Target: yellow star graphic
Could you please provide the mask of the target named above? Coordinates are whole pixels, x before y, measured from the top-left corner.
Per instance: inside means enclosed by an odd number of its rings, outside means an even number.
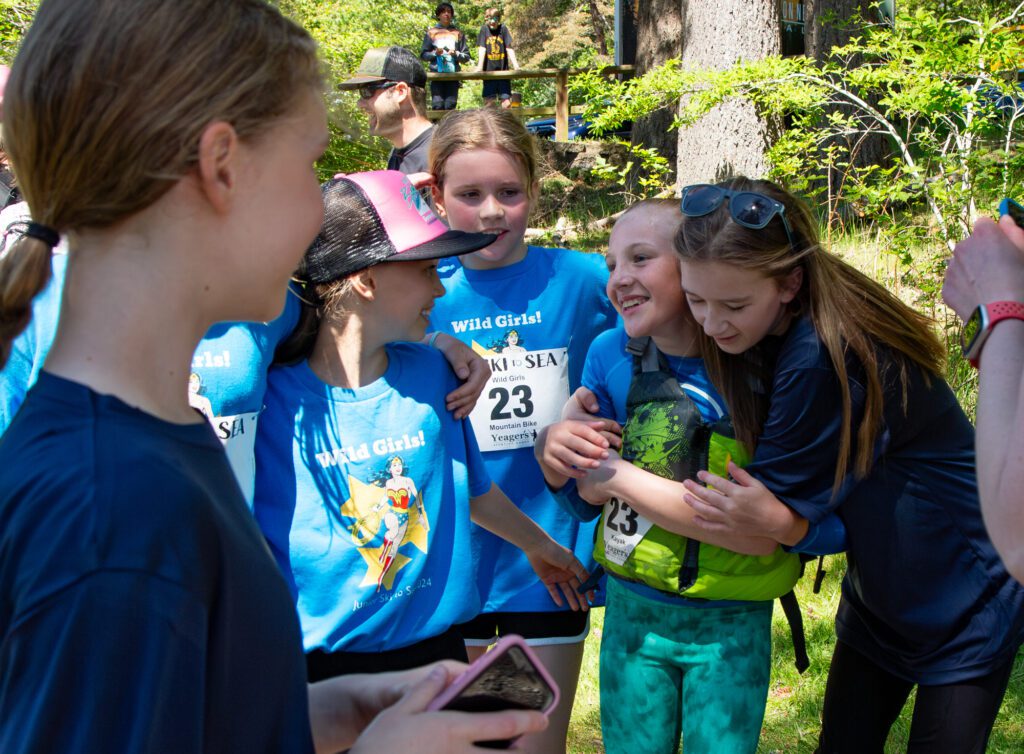
[[[348,476],[349,497],[340,508],[342,515],[354,520],[349,529],[353,541],[368,568],[360,587],[376,585],[383,567],[381,560],[383,546],[369,546],[382,532],[385,515],[390,509],[385,491],[379,486],[364,483],[355,477]],[[423,553],[427,552],[429,525],[425,512],[421,516],[422,498],[418,495],[408,511],[409,520],[402,542],[397,543],[393,560],[381,583],[382,588],[389,590],[393,588],[395,577],[404,566],[411,562],[411,558],[397,552],[406,542],[410,542]]]

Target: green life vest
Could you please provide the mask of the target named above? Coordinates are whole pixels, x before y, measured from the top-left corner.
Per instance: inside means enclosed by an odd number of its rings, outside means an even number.
[[[769,556],[744,555],[672,533],[652,523],[623,501],[611,499],[603,509],[593,556],[608,572],[671,594],[700,599],[759,601],[773,600],[790,592],[803,570],[799,556],[779,548]],[[627,418],[622,437],[622,458],[645,470],[673,480],[694,479],[701,468],[726,478],[729,460],[743,467],[751,459],[736,438],[728,417],[711,424],[705,421],[693,401],[683,391],[665,359],[649,337],[630,339],[627,349],[633,356],[633,375],[627,398]]]

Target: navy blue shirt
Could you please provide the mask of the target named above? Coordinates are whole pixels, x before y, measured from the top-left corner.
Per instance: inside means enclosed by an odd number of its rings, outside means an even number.
[[[901,678],[926,685],[952,683],[983,675],[1014,655],[1024,636],[1024,588],[1007,573],[985,530],[980,512],[975,471],[974,430],[948,385],[939,377],[926,378],[920,369],[912,366],[905,413],[897,363],[880,350],[884,395],[884,427],[875,449],[875,462],[867,477],[858,480],[849,474],[838,495],[833,496],[833,481],[838,454],[842,405],[839,381],[826,350],[807,318],[796,321],[782,341],[774,371],[769,412],[752,463],[746,468],[779,498],[813,523],[837,509],[848,533],[848,568],[837,618],[837,637]],[[847,359],[854,431],[863,418],[866,389],[863,368],[851,353]]]
[[[248,510],[221,445],[206,421],[188,425],[170,424],[84,386],[43,372],[0,442],[0,751],[10,754],[29,752],[312,752],[299,626],[286,586]]]

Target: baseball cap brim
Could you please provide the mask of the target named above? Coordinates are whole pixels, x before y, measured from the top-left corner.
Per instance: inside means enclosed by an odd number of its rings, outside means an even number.
[[[363,75],[359,75],[351,78],[337,85],[339,90],[348,90],[355,89],[363,85],[387,81],[387,79],[381,76]]]
[[[432,240],[396,254],[388,259],[389,262],[430,260],[463,255],[485,248],[495,242],[498,236],[491,234],[450,230]]]

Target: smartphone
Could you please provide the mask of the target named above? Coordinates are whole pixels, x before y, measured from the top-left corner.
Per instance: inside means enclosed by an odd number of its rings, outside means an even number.
[[[1024,207],[1012,199],[1008,198],[1004,198],[1000,203],[999,208],[1000,215],[1009,215],[1019,227],[1024,228]]]
[[[428,710],[447,710],[473,712],[484,712],[517,709],[538,710],[548,715],[560,699],[558,687],[535,654],[519,635],[508,635],[503,637],[486,653],[474,662],[428,705]],[[483,748],[510,749],[516,739],[493,741],[480,741],[475,744]]]

